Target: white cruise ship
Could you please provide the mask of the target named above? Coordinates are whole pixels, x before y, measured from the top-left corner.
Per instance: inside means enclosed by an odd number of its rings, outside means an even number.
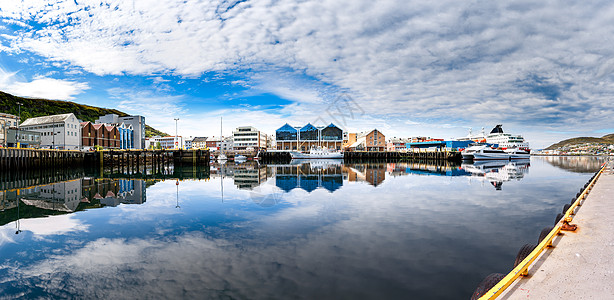
[[[486,142],[492,144],[498,144],[499,148],[506,149],[510,149],[514,148],[530,152],[529,142],[525,142],[524,138],[520,135],[513,135],[508,133],[504,133],[501,125],[496,125],[486,137]]]
[[[456,140],[463,141],[471,140],[476,142],[481,143],[497,144],[499,148],[504,149],[516,149],[523,150],[527,152],[530,152],[529,142],[525,142],[524,138],[520,135],[513,135],[508,133],[504,133],[502,129],[502,125],[496,125],[487,136],[484,132],[484,127],[480,133],[481,134],[473,135],[471,129],[468,136],[461,138],[459,138]]]

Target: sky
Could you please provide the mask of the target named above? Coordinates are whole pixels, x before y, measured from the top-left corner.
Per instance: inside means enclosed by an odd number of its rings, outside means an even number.
[[[356,132],[378,129],[388,137],[430,136],[437,138],[463,137],[472,127],[474,133],[502,124],[505,132],[523,135],[533,148],[543,148],[562,139],[579,136],[601,136],[614,132],[614,46],[614,1],[410,1],[332,0],[272,1],[118,0],[114,1],[0,0],[0,90],[19,96],[64,100],[122,110],[127,113],[145,116],[147,124],[170,134],[175,134],[175,124],[181,136],[216,136],[220,134],[220,118],[223,117],[223,135],[229,135],[237,126],[254,126],[270,135],[287,122],[294,126],[335,124],[347,131]]]

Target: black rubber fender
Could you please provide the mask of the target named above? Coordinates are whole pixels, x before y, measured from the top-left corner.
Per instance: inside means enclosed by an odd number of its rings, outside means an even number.
[[[471,300],[476,300],[478,299],[486,293],[500,281],[505,277],[505,274],[499,273],[491,273],[480,282],[476,288],[472,296],[471,295]]]
[[[514,264],[514,268],[519,264],[535,249],[536,245],[532,244],[526,244],[521,247],[516,256],[516,258]]]
[[[552,230],[555,227],[544,227],[540,233],[538,240],[538,244],[541,243]]]
[[[562,218],[563,218],[564,214],[562,213],[558,213],[556,216],[555,220],[554,225],[557,225]]]
[[[571,206],[571,204],[565,204],[563,208],[563,212],[562,210],[563,214],[564,214],[568,211]]]

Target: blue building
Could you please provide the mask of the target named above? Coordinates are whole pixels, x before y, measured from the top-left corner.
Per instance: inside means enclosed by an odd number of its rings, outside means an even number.
[[[122,124],[115,124],[118,129],[120,137],[120,149],[131,149],[135,148],[134,145],[134,133],[132,125],[127,125],[124,123],[120,123]]]
[[[276,136],[277,150],[292,150],[307,151],[313,147],[326,147],[330,149],[340,150],[343,143],[343,130],[331,123],[327,126],[317,127],[309,123],[302,127],[294,127],[286,123],[284,126],[276,130]]]

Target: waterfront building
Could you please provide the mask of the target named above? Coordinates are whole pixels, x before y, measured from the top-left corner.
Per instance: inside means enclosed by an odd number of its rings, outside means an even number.
[[[254,150],[267,149],[267,135],[262,133],[254,127],[250,126],[243,126],[241,127],[237,127],[232,136],[233,142],[233,148],[236,150]]]
[[[368,132],[363,132],[356,134],[356,141],[345,148],[347,152],[348,151],[385,151],[386,149],[385,135],[378,130],[374,129]]]
[[[189,136],[191,137],[185,139],[184,142],[184,149],[188,150],[191,149],[192,149],[192,145],[193,137]]]
[[[69,150],[78,150],[81,146],[81,129],[80,122],[73,113],[55,115],[32,118],[30,118],[21,123],[20,129],[31,131],[39,132],[41,136],[40,146],[43,148],[49,148]]]
[[[117,129],[119,133],[120,149],[132,149],[134,148],[133,139],[133,129],[132,125],[124,123],[120,123],[118,124],[113,124]]]
[[[122,144],[120,137],[120,133],[119,129],[115,126],[107,124],[97,123],[99,124],[94,124],[88,121],[88,122],[80,122],[81,130],[81,144],[83,148],[88,150],[98,146],[104,148],[117,149],[121,148]]]
[[[14,128],[6,130],[6,143],[7,147],[17,147],[17,140],[21,148],[40,148],[41,136],[40,132],[26,130]]]
[[[194,149],[203,149],[207,147],[206,141],[207,143],[207,137],[195,137],[191,142],[191,147]]]
[[[7,147],[7,142],[8,130],[12,128],[16,128],[20,121],[19,117],[14,115],[2,113],[0,113],[0,145]]]
[[[209,138],[205,141],[206,147],[207,147],[212,151],[219,151],[220,149],[220,138],[218,137],[212,136],[214,137]]]
[[[206,143],[206,147],[207,147],[213,152],[222,150],[223,151],[230,151],[234,150],[234,145],[233,138],[232,136],[226,137],[222,137],[222,138],[213,136],[213,137],[207,139],[205,143]]]
[[[183,139],[181,136],[168,136],[164,137],[156,136],[154,137],[148,138],[148,144],[147,142],[148,149],[158,149],[158,145],[161,149],[176,149],[180,147],[184,144]]]
[[[224,137],[222,143],[221,142],[221,147],[222,151],[226,152],[235,150],[234,146],[233,137],[231,136],[227,137]]]
[[[332,123],[327,126],[317,127],[309,123],[302,127],[294,127],[287,124],[276,130],[276,144],[277,150],[294,150],[307,151],[313,147],[325,147],[332,149],[340,150],[343,144],[343,131]]]
[[[116,114],[109,114],[99,117],[94,123],[119,124],[124,123],[127,127],[130,126],[132,127],[132,134],[131,138],[132,142],[132,148],[137,149],[146,149],[145,142],[146,138],[145,131],[145,117],[137,115],[127,116],[123,116],[121,117]]]
[[[393,137],[395,138],[390,139],[387,144],[387,151],[392,152],[396,152],[400,151],[405,150],[407,149],[406,144],[410,142],[410,139],[399,138]]]

